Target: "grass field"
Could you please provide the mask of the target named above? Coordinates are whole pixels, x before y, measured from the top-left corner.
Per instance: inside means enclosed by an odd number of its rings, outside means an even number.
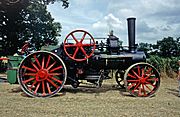
[[[170,79],[161,79],[161,85],[158,91],[154,97],[148,98],[143,98],[133,97],[127,92],[122,89],[117,88],[116,84],[114,79],[110,80],[104,81],[102,88],[98,89],[94,88],[80,87],[78,89],[74,89],[70,86],[65,86],[62,92],[53,97],[49,98],[33,98],[26,96],[23,92],[19,91],[19,92],[14,90],[20,86],[18,85],[11,85],[7,83],[0,83],[0,117],[60,117],[118,117],[135,117],[133,116],[142,117],[180,117],[180,98],[177,97],[178,91],[178,85],[176,80]]]

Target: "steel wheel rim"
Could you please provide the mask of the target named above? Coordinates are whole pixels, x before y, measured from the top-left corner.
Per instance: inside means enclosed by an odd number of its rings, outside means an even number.
[[[137,63],[131,66],[127,69],[124,77],[125,81],[126,90],[132,94],[133,96],[140,97],[148,97],[153,96],[158,89],[160,85],[160,75],[158,71],[151,65],[147,63]]]
[[[21,86],[22,90],[28,95],[32,97],[50,97],[54,95],[62,89],[66,81],[67,75],[67,71],[65,65],[61,59],[56,55],[50,52],[36,52],[27,56],[21,63],[19,69],[19,76],[18,81]]]
[[[95,45],[95,41],[91,34],[86,31],[82,30],[76,30],[74,31],[73,31],[67,35],[64,41],[64,50],[67,56],[76,61],[82,61],[86,60],[92,56],[94,52],[96,47]],[[85,43],[84,45],[83,41],[85,40],[86,36],[88,36],[91,38],[89,39],[91,43],[91,39],[93,43],[87,44]],[[77,39],[74,34],[76,33],[81,33],[83,34],[80,40]],[[67,43],[69,37],[73,37],[71,38],[76,42],[72,44],[71,45]],[[92,48],[90,52],[86,53],[88,52],[83,48],[87,47]],[[84,57],[76,58],[78,53],[81,52],[83,56]],[[74,48],[74,52],[72,54],[69,50],[68,52],[68,48]]]

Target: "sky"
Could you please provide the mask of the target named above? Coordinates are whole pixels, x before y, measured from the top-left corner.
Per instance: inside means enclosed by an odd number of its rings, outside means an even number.
[[[127,39],[128,41],[127,30],[127,18],[132,17],[136,17],[136,43],[149,43],[156,44],[157,40],[161,40],[165,37],[171,36],[175,38],[180,37],[180,0],[69,0],[70,3],[69,8],[65,9],[62,8],[62,2],[55,2],[54,4],[48,5],[48,10],[56,22],[60,22],[62,26],[62,30],[60,40],[60,42],[64,40],[67,34],[74,30],[78,29],[82,29],[87,31],[95,38],[106,38],[110,31],[113,30],[115,35],[122,41],[124,46],[128,44]]]

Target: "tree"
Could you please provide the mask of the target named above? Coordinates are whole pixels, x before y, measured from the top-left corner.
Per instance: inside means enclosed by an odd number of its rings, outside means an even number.
[[[0,39],[2,47],[1,55],[4,54],[2,55],[10,54],[14,53],[17,49],[16,44],[17,46],[18,41],[17,34],[18,26],[16,25],[16,21],[21,21],[22,19],[19,13],[23,7],[27,4],[22,4],[17,2],[12,3],[12,2],[8,0],[3,0],[5,1],[0,2]],[[15,3],[19,3],[17,4]]]
[[[160,52],[163,57],[166,57],[179,56],[179,40],[178,39],[174,40],[173,37],[168,37],[166,38],[162,39],[164,40],[158,41],[157,40],[157,45],[159,48]]]
[[[151,44],[145,43],[139,43],[138,46],[137,50],[138,49],[139,51],[143,51],[146,52],[150,50],[151,48]]]
[[[56,1],[62,1],[65,8],[68,7],[69,4],[67,0],[4,0],[0,2],[0,42],[1,46],[0,56],[3,55],[8,55],[13,54],[18,51],[16,49],[20,48],[25,40],[31,40],[32,43],[35,43],[36,47],[38,47],[38,48],[47,42],[53,42],[55,45],[57,42],[57,38],[56,38],[59,34],[61,27],[60,23],[56,23],[47,10],[47,5]]]
[[[44,44],[48,42],[49,43],[53,42],[51,43],[57,44],[57,40],[56,37],[61,35],[59,33],[61,29],[61,27],[60,23],[54,22],[53,23],[54,19],[51,17],[50,13],[48,13],[46,9],[47,9],[45,5],[41,4],[37,1],[34,2],[34,3],[30,5],[22,12],[21,13],[22,18],[23,16],[23,20],[20,25],[21,27],[22,32],[19,32],[19,36],[18,34],[20,40],[24,40],[22,42],[29,40],[30,40],[32,41],[30,42],[35,44],[37,48],[39,48],[44,45]]]
[[[176,40],[177,46],[178,46],[177,55],[178,56],[180,57],[180,38],[179,36]]]

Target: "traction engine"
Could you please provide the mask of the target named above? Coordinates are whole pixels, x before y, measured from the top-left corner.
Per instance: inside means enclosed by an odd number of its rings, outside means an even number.
[[[113,35],[113,32],[110,33],[108,38],[105,39],[106,42],[101,41],[101,42],[96,41],[91,34],[86,31],[82,30],[77,30],[73,31],[67,35],[63,43],[59,47],[54,49],[50,51],[37,51],[33,53],[29,54],[24,58],[20,64],[18,72],[19,72],[19,76],[18,81],[23,91],[30,96],[35,97],[49,97],[54,95],[62,89],[64,85],[69,84],[76,88],[80,85],[81,81],[85,81],[89,83],[93,84],[97,87],[101,87],[103,80],[113,78],[109,74],[111,73],[115,75],[116,82],[120,87],[124,88],[134,96],[141,97],[148,97],[154,95],[158,88],[160,84],[160,75],[156,68],[146,62],[146,57],[144,52],[138,51],[136,50],[135,39],[135,18],[128,18],[128,36],[129,44],[128,49],[124,49],[121,45],[119,40],[120,39]]]

